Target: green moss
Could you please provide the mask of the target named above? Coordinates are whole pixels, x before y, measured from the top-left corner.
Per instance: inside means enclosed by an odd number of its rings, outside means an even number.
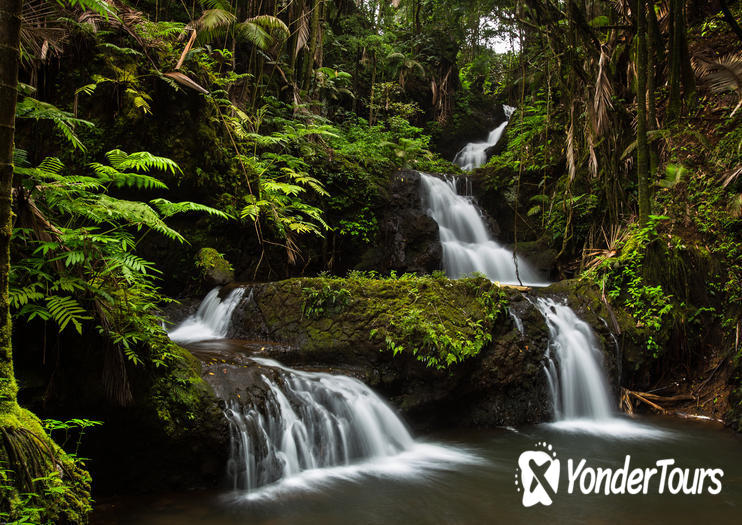
[[[357,348],[362,345],[385,351],[408,354],[431,367],[446,368],[476,355],[492,340],[492,333],[496,322],[506,310],[507,298],[503,289],[483,278],[450,280],[440,275],[430,276],[403,275],[399,277],[381,278],[377,275],[352,272],[348,278],[321,277],[287,280],[269,285],[261,298],[261,311],[268,326],[281,327],[281,333],[301,342],[303,352],[320,352],[343,348]]]
[[[201,377],[201,362],[188,351],[163,338],[155,343],[159,346],[166,346],[165,351],[175,357],[168,367],[155,369],[151,386],[144,400],[153,410],[158,420],[157,424],[169,439],[178,440],[186,438],[190,433],[203,430],[207,425],[212,427],[221,425],[222,417],[212,390]]]
[[[212,248],[206,247],[199,250],[197,254],[195,263],[203,278],[210,278],[219,283],[232,281],[234,277],[234,272],[232,267],[223,254]]]
[[[59,524],[87,524],[87,515],[91,511],[90,484],[91,479],[81,463],[77,462],[54,443],[44,430],[39,419],[30,412],[17,406],[0,415],[0,522]]]

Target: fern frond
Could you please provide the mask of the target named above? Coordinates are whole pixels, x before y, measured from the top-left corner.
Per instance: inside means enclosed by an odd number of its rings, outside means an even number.
[[[192,211],[202,212],[225,219],[232,219],[232,216],[220,210],[201,204],[187,201],[183,202],[174,203],[162,198],[158,198],[150,201],[150,204],[154,205],[164,219],[177,214]]]
[[[40,282],[34,282],[26,286],[18,288],[13,286],[9,287],[9,301],[13,309],[18,309],[30,303],[42,300],[44,298],[43,287]]]
[[[139,189],[168,189],[167,185],[152,176],[138,173],[123,173],[110,166],[98,163],[91,163],[90,166],[103,183],[111,183],[118,187],[135,187]]]
[[[156,156],[146,151],[136,152],[129,154],[120,150],[116,149],[106,153],[106,157],[114,168],[118,170],[124,170],[131,169],[143,172],[148,172],[153,169],[174,174],[182,173],[182,171],[176,162],[168,158]]]
[[[17,104],[16,113],[17,118],[25,118],[39,120],[50,120],[55,126],[60,133],[75,149],[79,149],[85,152],[85,147],[74,132],[75,126],[93,127],[93,123],[85,120],[76,118],[70,113],[62,110],[51,104],[37,100],[31,97],[26,97]]]
[[[47,309],[51,317],[59,326],[60,332],[64,330],[71,322],[78,334],[82,334],[82,321],[89,320],[93,318],[86,310],[81,307],[77,300],[72,297],[51,296],[46,298],[46,303]]]
[[[102,48],[116,52],[124,55],[139,56],[143,56],[142,53],[132,48],[127,47],[123,47],[123,48],[111,43],[106,42],[104,43],[99,43],[98,46]]]

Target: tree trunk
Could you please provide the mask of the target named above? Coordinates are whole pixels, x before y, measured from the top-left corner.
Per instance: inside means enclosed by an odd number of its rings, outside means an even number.
[[[695,103],[695,77],[691,67],[687,40],[684,2],[680,0],[671,0],[670,9],[671,35],[670,62],[670,97],[668,105],[668,115],[670,119],[675,119],[682,114],[681,84],[685,98],[686,105],[691,106]]]
[[[726,0],[721,0],[720,3],[722,12],[726,22],[735,33],[742,42],[742,29],[736,21],[733,16],[729,9],[728,4]]]
[[[375,49],[372,53],[372,72],[370,93],[369,104],[369,126],[374,126],[374,112],[375,104],[374,100],[375,96],[376,78],[376,53]]]
[[[3,0],[0,4],[0,415],[13,410],[17,405],[17,385],[15,381],[13,366],[11,336],[12,331],[9,304],[9,288],[8,283],[10,264],[9,248],[12,229],[12,194],[14,131],[19,59],[20,18],[23,0]]]
[[[320,17],[322,0],[313,0],[310,20],[309,37],[309,44],[305,66],[304,75],[304,89],[308,92],[311,87],[311,83],[314,66],[315,56],[317,54],[318,46],[321,46],[322,38],[320,24]]]
[[[637,32],[637,63],[636,86],[637,114],[637,168],[639,211],[639,221],[641,226],[647,225],[650,206],[648,175],[649,170],[648,159],[647,124],[646,92],[647,76],[647,50],[646,35],[647,31],[646,10],[646,2],[642,0],[636,0]]]
[[[654,2],[653,0],[648,3],[647,9],[648,11],[648,36],[647,41],[648,45],[647,54],[647,95],[648,99],[647,110],[647,130],[650,131],[657,129],[656,103],[656,64],[658,63],[657,50],[659,47],[657,37],[659,33],[657,30],[657,21]],[[650,176],[654,177],[656,173],[658,162],[658,154],[656,144],[656,140],[648,145],[649,155],[649,172]]]
[[[681,75],[680,54],[679,49],[680,43],[678,22],[679,0],[671,0],[669,17],[670,23],[670,63],[669,82],[670,94],[667,111],[669,120],[673,120],[680,115],[681,105],[680,91]]]

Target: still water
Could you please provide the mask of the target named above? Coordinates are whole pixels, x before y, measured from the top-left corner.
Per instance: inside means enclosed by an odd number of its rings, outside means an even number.
[[[100,501],[91,522],[99,524],[141,524],[145,525],[236,524],[385,524],[602,523],[739,523],[742,512],[742,438],[715,424],[666,418],[644,418],[637,423],[639,431],[610,433],[560,428],[551,424],[516,429],[462,430],[420,438],[412,450],[377,462],[304,472],[298,477],[251,492],[192,492]],[[587,467],[622,468],[627,454],[631,454],[631,467],[654,467],[657,460],[673,458],[678,467],[697,468],[723,468],[721,494],[685,495],[657,494],[658,481],[654,478],[648,495],[567,494],[567,462],[570,457],[577,463],[585,457]],[[562,466],[558,489],[552,505],[524,508],[514,479],[519,455],[541,441],[552,445]]]

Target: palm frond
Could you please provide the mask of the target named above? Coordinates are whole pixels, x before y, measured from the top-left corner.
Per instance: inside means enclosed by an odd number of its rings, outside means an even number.
[[[184,86],[197,91],[204,94],[208,94],[210,92],[194,81],[186,75],[178,71],[174,71],[172,72],[164,73],[164,76],[169,78]]]
[[[234,24],[236,20],[236,16],[231,12],[227,10],[217,8],[205,10],[194,24],[194,28],[198,33],[199,41],[210,41],[223,36]]]
[[[736,169],[730,170],[725,176],[723,180],[723,187],[727,187],[742,174],[742,165]]]
[[[296,45],[294,50],[293,50],[295,58],[301,49],[305,48],[307,44],[309,37],[309,20],[308,13],[304,10],[303,10],[298,22],[297,33]]]
[[[272,36],[261,25],[251,22],[245,22],[243,23],[237,24],[235,28],[238,35],[243,39],[251,43],[261,50],[265,50],[271,47],[274,41]]]
[[[607,72],[609,57],[604,48],[601,52],[598,65],[598,72],[593,103],[595,119],[595,131],[598,137],[601,136],[608,122],[607,114],[609,110],[613,108],[611,98],[613,93],[613,89]]]
[[[692,64],[699,79],[706,83],[713,93],[721,93],[729,91],[735,91],[740,99],[739,103],[732,112],[732,117],[742,104],[742,52],[736,52],[717,59],[709,59],[698,54],[693,57]]]
[[[218,9],[226,11],[232,11],[232,6],[229,0],[200,0],[200,2],[205,9]]]

